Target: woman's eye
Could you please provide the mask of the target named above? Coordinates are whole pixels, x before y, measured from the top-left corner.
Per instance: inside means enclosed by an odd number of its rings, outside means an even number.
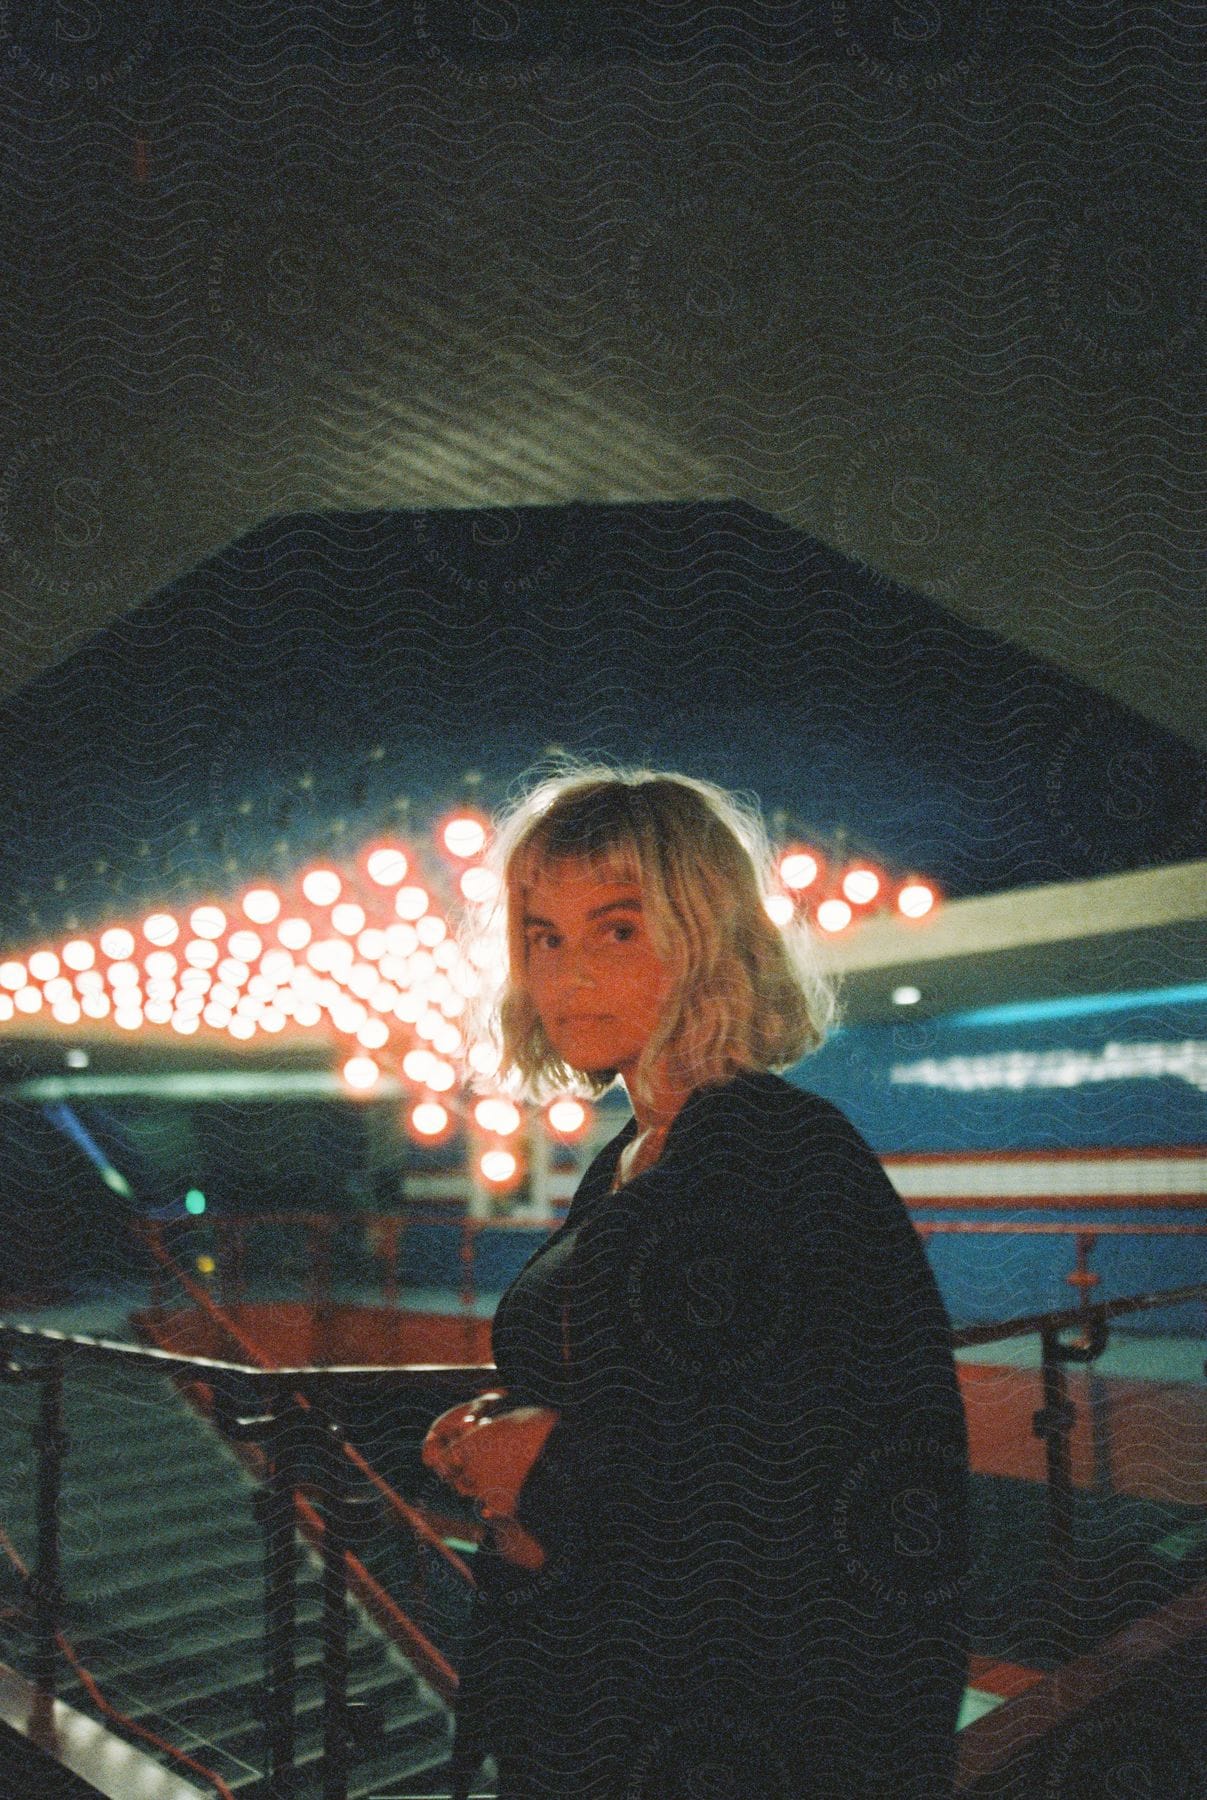
[[[622,942],[627,941],[636,934],[636,928],[633,924],[625,922],[619,922],[609,928]]]

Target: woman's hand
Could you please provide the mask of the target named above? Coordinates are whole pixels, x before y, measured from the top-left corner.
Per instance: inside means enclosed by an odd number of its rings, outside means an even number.
[[[540,1567],[545,1558],[541,1546],[514,1518],[519,1493],[528,1472],[561,1414],[556,1409],[536,1406],[517,1407],[493,1418],[484,1412],[473,1423],[464,1423],[468,1408],[450,1410],[458,1416],[458,1424],[436,1432],[449,1415],[441,1415],[424,1441],[423,1460],[462,1495],[475,1497],[482,1517],[494,1527],[497,1542],[504,1555],[528,1568]]]
[[[431,1425],[421,1446],[421,1458],[425,1465],[446,1479],[446,1460],[449,1449],[460,1436],[505,1403],[507,1390],[501,1389],[487,1392],[445,1411]]]

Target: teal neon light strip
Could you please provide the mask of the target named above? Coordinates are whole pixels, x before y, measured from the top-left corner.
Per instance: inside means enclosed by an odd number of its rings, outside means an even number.
[[[1050,1000],[1011,1003],[950,1015],[942,1022],[957,1026],[976,1026],[1020,1023],[1132,1010],[1139,1007],[1173,1005],[1207,1001],[1207,983],[1150,990],[1140,990],[1121,993],[1076,996]]]

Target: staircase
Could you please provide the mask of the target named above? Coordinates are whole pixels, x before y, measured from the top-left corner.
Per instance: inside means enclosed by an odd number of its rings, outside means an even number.
[[[66,1448],[60,1511],[65,1635],[110,1705],[219,1775],[236,1795],[254,1800],[263,1793],[266,1761],[262,1723],[263,1537],[253,1511],[254,1481],[211,1427],[191,1412],[167,1379],[139,1368],[92,1370],[75,1363],[65,1381]],[[350,1601],[348,1693],[358,1725],[350,1761],[349,1798],[447,1791],[452,1729],[448,1708],[357,1606]],[[0,1385],[0,1524],[27,1567],[35,1561],[37,1460],[30,1429],[37,1415],[37,1386]],[[322,1715],[319,1560],[306,1549],[300,1558],[297,1613],[297,1800],[320,1796]],[[7,1556],[0,1556],[0,1659],[27,1676],[32,1669],[30,1620],[19,1609],[22,1585]],[[103,1719],[74,1670],[62,1664],[56,1694],[77,1710]],[[103,1722],[207,1793],[211,1784],[106,1718]]]

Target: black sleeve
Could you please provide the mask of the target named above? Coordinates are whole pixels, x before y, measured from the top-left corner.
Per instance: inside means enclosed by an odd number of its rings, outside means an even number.
[[[945,1310],[918,1235],[878,1160],[842,1113],[820,1101],[763,1138],[755,1155],[744,1132],[700,1143],[701,1154],[640,1176],[588,1219],[579,1236],[571,1304],[575,1376],[560,1418],[522,1488],[516,1513],[552,1559],[597,1565],[700,1627],[696,1655],[732,1645],[736,1667],[749,1669],[754,1618],[770,1660],[806,1709],[827,1708],[861,1769],[882,1763],[898,1794],[942,1795],[953,1771],[955,1721],[966,1673],[967,1441]]]

